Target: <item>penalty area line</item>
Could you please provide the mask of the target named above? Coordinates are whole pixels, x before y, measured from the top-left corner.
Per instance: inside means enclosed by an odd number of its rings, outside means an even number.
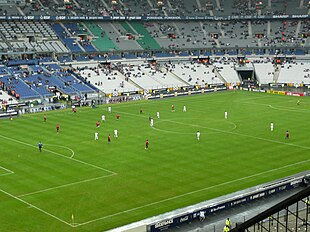
[[[43,148],[42,150],[43,150],[56,155],[67,159],[72,160],[76,162],[81,163],[88,166],[105,171],[112,174],[117,174],[117,173],[107,169],[97,166],[93,164],[88,163],[84,161],[76,159],[72,157],[72,158],[56,152]],[[33,145],[16,139],[11,138],[6,136],[0,135],[0,137],[14,142],[22,144],[28,146],[36,148],[37,147]]]
[[[35,209],[55,219],[58,221],[59,221],[71,227],[76,227],[70,223],[69,223],[58,217],[40,208],[22,199],[19,199],[21,198],[15,196],[10,193],[5,191],[2,189],[0,189],[0,192],[4,193],[4,194],[13,198],[16,200],[21,202],[29,206],[30,207]]]
[[[14,174],[14,172],[8,169],[1,166],[0,165],[0,169],[2,169],[6,171],[8,173],[0,174],[0,176],[3,176],[7,175]]]
[[[36,191],[23,194],[16,196],[20,198],[27,196],[41,193],[53,190],[67,187],[77,185],[83,183],[85,183],[97,180],[109,177],[116,175],[118,174],[109,174],[109,175],[97,177],[84,180],[62,185],[48,188]]]
[[[74,150],[68,147],[60,145],[52,144],[45,144],[43,145],[58,147],[64,148],[70,151],[71,151],[71,155],[70,158],[74,158],[73,157],[75,154]]]

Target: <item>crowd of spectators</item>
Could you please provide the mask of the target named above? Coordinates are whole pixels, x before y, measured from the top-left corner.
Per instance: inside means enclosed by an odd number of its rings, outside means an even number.
[[[206,14],[219,15],[259,15],[257,14],[266,15],[283,15],[294,11],[299,7],[300,1],[294,0],[272,0],[272,4],[269,8],[268,1],[259,1],[263,4],[259,6],[256,5],[257,1],[253,1],[243,0],[224,1],[208,0],[189,1],[183,0],[171,0],[163,1],[163,4],[157,4],[157,1],[133,0],[117,0],[113,1],[107,0],[90,0],[70,1],[66,4],[64,1],[42,0],[37,1],[32,1],[32,3],[22,3],[17,6],[12,5],[10,8],[3,8],[3,14],[19,15],[21,14],[17,8],[17,7],[26,15],[38,15],[42,14],[47,15],[95,16],[168,16],[205,16]],[[305,5],[303,9],[299,9],[297,13],[307,13],[306,5]],[[209,9],[206,5],[211,6]],[[306,0],[303,4],[307,4]]]

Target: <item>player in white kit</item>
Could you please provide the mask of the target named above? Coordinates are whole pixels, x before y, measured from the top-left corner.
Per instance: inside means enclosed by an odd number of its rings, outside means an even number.
[[[274,131],[274,123],[272,121],[270,124],[270,131]]]
[[[187,110],[186,106],[184,104],[183,108],[183,112],[186,112]]]
[[[160,117],[160,113],[158,112],[156,113],[158,120]]]
[[[154,123],[154,121],[152,117],[150,120],[150,126],[153,127]]]
[[[118,138],[118,130],[116,128],[114,131],[114,137],[117,138]]]
[[[200,131],[197,131],[196,135],[198,142],[200,139]]]
[[[98,132],[95,132],[95,140],[98,140]]]
[[[228,117],[228,112],[226,110],[224,113],[224,118],[227,119]]]

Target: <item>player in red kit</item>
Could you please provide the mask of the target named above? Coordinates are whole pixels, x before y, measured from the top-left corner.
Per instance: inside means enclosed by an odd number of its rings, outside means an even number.
[[[99,128],[100,126],[100,122],[98,120],[96,123],[96,128]]]
[[[110,144],[111,138],[110,133],[108,136],[108,144]]]
[[[59,133],[60,127],[60,125],[58,123],[56,126],[56,132]]]
[[[171,111],[174,112],[175,110],[175,108],[173,104],[171,107]]]
[[[148,138],[145,143],[145,149],[148,149],[149,145],[149,143]]]
[[[44,117],[44,122],[46,122],[47,118],[45,114]]]

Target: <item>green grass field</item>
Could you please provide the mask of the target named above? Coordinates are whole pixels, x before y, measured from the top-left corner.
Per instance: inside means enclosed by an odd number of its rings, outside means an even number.
[[[96,109],[88,108],[78,108],[75,114],[70,110],[47,112],[47,123],[43,122],[43,113],[23,115],[11,121],[7,119],[0,121],[0,140],[1,144],[0,163],[0,231],[39,231],[103,231],[166,212],[243,189],[309,169],[310,159],[310,124],[310,98],[303,97],[300,105],[296,104],[298,98],[294,97],[245,92],[223,92],[210,94],[173,98],[161,100],[132,102],[112,105],[112,113],[107,113],[107,104]],[[100,119],[102,114],[106,114],[106,121],[98,130],[94,124]],[[150,128],[148,118],[149,114],[154,117],[154,127]],[[39,152],[37,145],[40,140],[44,144],[43,151]],[[113,129],[118,129],[119,139],[113,138]],[[151,142],[148,151],[144,148],[146,138]],[[99,141],[94,141],[94,132],[99,131]],[[290,139],[285,139],[285,130],[290,130]],[[198,129],[201,133],[200,142],[195,138]],[[275,130],[270,132],[270,121],[274,122]],[[56,134],[56,123],[60,124],[60,133]],[[110,144],[106,143],[109,132],[112,138]],[[187,112],[183,114],[182,110],[184,103],[187,107]],[[228,120],[224,119],[224,110],[228,111]],[[160,112],[161,119],[156,119],[156,111]],[[171,112],[171,104],[175,104],[175,112]],[[116,120],[115,114],[120,114],[120,120]],[[138,113],[141,107],[144,114]]]

